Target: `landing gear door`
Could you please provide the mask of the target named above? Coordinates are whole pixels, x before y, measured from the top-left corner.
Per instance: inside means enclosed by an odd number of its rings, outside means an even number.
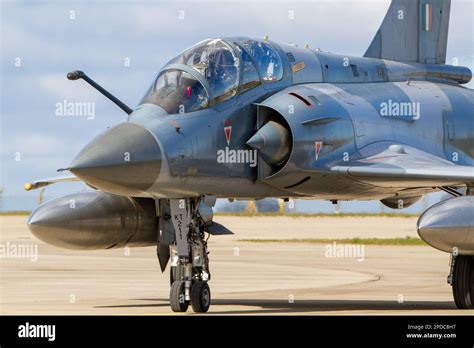
[[[170,207],[172,223],[174,227],[177,245],[177,251],[179,257],[189,257],[189,248],[188,237],[189,227],[191,220],[189,205],[186,199],[170,199]]]

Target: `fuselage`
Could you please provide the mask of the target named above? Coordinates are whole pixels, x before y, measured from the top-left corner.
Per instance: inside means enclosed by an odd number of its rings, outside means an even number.
[[[242,88],[245,72],[240,71],[240,86],[233,96],[213,105],[189,112],[168,112],[155,98],[146,98],[130,116],[128,122],[145,127],[155,138],[161,150],[161,166],[158,177],[150,187],[133,191],[107,187],[98,188],[117,194],[161,198],[192,197],[206,195],[237,198],[290,197],[324,199],[382,199],[391,196],[402,188],[370,185],[332,172],[328,169],[341,161],[360,157],[377,147],[383,148],[391,144],[405,144],[458,164],[472,165],[474,156],[472,144],[474,133],[474,95],[472,90],[459,86],[472,78],[470,70],[463,67],[430,64],[406,63],[370,58],[347,57],[290,45],[270,42],[282,65],[271,68],[281,70],[281,78],[265,81],[261,65],[253,56],[252,60],[261,81],[251,88]],[[246,143],[260,126],[259,119],[263,115],[275,119],[287,128],[291,141],[287,157],[284,162],[270,168],[260,165],[261,159]],[[240,43],[250,39],[230,38],[222,40],[238,54],[240,65],[245,59],[240,55],[250,52]],[[164,71],[182,69],[190,76],[196,73],[190,68],[176,63],[179,56],[165,66]],[[187,87],[188,97],[196,87]],[[315,143],[319,147],[315,157]]]

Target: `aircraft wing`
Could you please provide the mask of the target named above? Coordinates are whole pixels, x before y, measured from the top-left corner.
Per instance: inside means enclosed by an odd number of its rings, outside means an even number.
[[[55,183],[64,182],[81,181],[80,179],[75,176],[71,174],[72,175],[67,175],[55,177],[54,178],[42,179],[29,183],[25,183],[23,188],[27,191],[33,190],[50,185]]]
[[[331,171],[345,175],[359,181],[376,185],[375,186],[408,188],[421,187],[458,186],[463,186],[470,183],[474,183],[474,166],[469,166],[457,165],[452,162],[446,160],[409,146],[396,144],[390,146],[381,152],[370,154],[366,150],[361,152],[367,156],[351,161],[341,162],[341,165],[332,166]]]

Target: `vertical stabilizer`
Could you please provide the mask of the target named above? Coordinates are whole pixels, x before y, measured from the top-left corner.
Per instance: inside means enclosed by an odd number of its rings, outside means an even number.
[[[384,19],[371,44],[367,50],[364,56],[369,57],[403,61],[440,64],[445,64],[446,56],[449,20],[451,0],[393,0]]]

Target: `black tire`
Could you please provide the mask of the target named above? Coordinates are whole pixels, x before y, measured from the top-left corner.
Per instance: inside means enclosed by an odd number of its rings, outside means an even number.
[[[189,301],[186,301],[184,295],[185,297],[185,282],[183,281],[176,281],[172,283],[170,291],[170,299],[171,309],[175,312],[186,312],[188,308],[189,304]]]
[[[191,302],[192,308],[195,312],[200,313],[204,313],[208,311],[211,303],[211,294],[210,289],[207,282],[201,281],[196,281],[193,285],[191,289]]]
[[[460,255],[456,257],[453,274],[453,281],[452,285],[454,300],[457,308],[462,309],[474,309],[474,257]]]

